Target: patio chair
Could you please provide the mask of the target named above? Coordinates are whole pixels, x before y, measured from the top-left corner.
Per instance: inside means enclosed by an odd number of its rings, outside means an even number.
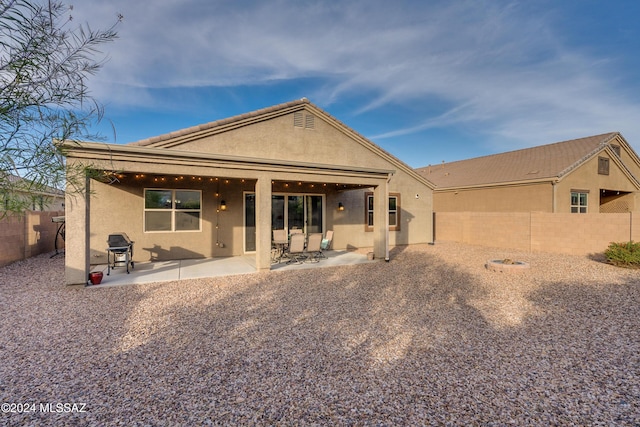
[[[319,262],[319,257],[321,253],[321,249],[322,233],[314,233],[309,236],[306,252],[308,256],[307,261],[312,262]]]
[[[304,250],[305,252],[305,235],[301,233],[295,233],[291,235],[291,237],[287,253],[290,259],[287,262],[287,264],[294,262],[300,265],[305,258]]]
[[[333,232],[334,231],[331,230],[327,231],[324,239],[322,239],[319,257],[323,258],[327,258],[325,254],[324,256],[324,251],[329,249],[332,243],[333,236]]]
[[[275,264],[275,262],[280,262],[285,254],[288,242],[287,234],[285,229],[277,229],[273,230],[272,253],[272,260]]]
[[[292,228],[294,229],[290,229],[289,232],[290,235],[298,234],[302,234],[303,232],[303,230],[302,229]]]

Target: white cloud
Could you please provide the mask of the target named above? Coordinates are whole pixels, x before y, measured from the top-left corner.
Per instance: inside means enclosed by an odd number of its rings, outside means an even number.
[[[172,0],[156,1],[151,4],[120,0],[105,2],[92,0],[76,10],[82,20],[102,22],[120,12],[126,17],[119,29],[120,39],[109,48],[111,60],[95,81],[94,93],[108,102],[140,105],[153,100],[147,93],[149,88],[250,85],[262,82],[310,77],[326,78],[329,89],[311,98],[322,106],[362,93],[373,94],[361,107],[358,113],[367,114],[384,105],[442,101],[440,115],[421,118],[405,129],[391,130],[378,138],[392,137],[435,127],[469,124],[501,141],[519,141],[523,145],[554,141],[563,138],[617,130],[623,131],[627,137],[640,138],[640,125],[635,124],[640,109],[610,79],[616,59],[592,57],[564,41],[559,12],[523,3],[486,1],[438,2],[386,1],[315,2],[282,0],[241,2],[197,0],[187,1]]]

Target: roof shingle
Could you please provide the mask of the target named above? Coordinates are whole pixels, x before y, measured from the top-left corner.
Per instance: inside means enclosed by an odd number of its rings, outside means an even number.
[[[417,172],[436,185],[437,188],[451,188],[549,179],[559,178],[570,171],[588,157],[598,151],[619,133],[616,132],[603,134],[508,152],[437,165],[418,168]]]

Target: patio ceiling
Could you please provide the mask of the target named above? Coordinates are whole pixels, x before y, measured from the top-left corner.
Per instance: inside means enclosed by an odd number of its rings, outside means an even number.
[[[196,185],[211,184],[222,185],[251,183],[255,184],[255,179],[219,177],[197,175],[151,174],[143,173],[102,171],[97,177],[100,181],[116,185],[135,182],[141,185],[160,185],[167,184]],[[278,192],[319,192],[323,193],[330,192],[354,190],[371,187],[367,185],[330,182],[330,180],[326,182],[293,180],[272,180],[272,190]]]

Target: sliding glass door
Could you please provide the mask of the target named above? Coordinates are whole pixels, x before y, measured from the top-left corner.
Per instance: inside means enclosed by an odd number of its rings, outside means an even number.
[[[298,194],[272,194],[272,200],[271,223],[271,229],[286,229],[289,231],[293,229],[301,229],[307,234],[324,232],[324,195]],[[255,193],[245,193],[245,252],[252,252],[256,251],[255,230],[256,219],[255,216]]]
[[[281,200],[285,203],[272,203],[272,218],[278,218],[283,217],[283,221],[272,221],[272,229],[278,229],[285,228],[289,231],[295,229],[302,229],[306,234],[315,233],[322,233],[324,226],[323,220],[324,196],[320,195],[301,195],[274,195],[273,199]]]
[[[323,225],[323,208],[324,204],[323,201],[324,197],[320,195],[306,195],[305,200],[306,229],[307,234],[316,233],[323,233],[324,226]]]
[[[245,213],[244,230],[244,252],[256,252],[256,227],[255,204],[255,193],[245,193],[244,208]]]
[[[305,226],[305,204],[304,202],[305,196],[299,195],[292,196],[290,195],[288,196],[282,196],[287,198],[287,218],[286,222],[288,230],[297,229],[304,230]],[[275,229],[274,225],[272,222],[272,228]]]

